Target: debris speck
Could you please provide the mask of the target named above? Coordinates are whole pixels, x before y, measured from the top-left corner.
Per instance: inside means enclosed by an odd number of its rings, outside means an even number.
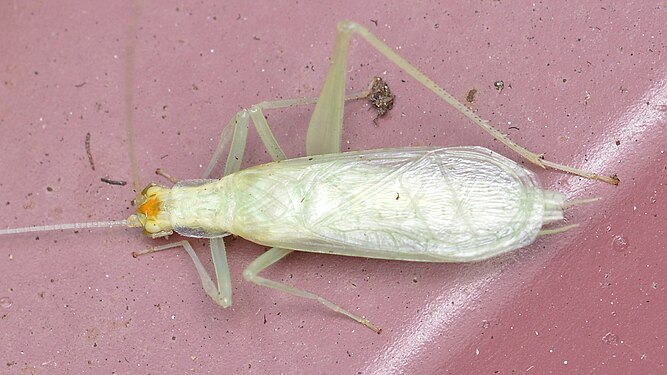
[[[470,90],[466,96],[466,102],[470,103],[471,104],[475,103],[476,99],[477,89],[474,88]]]
[[[126,181],[118,180],[114,180],[109,178],[103,177],[102,176],[101,181],[109,184],[111,185],[124,186],[128,183]]]
[[[95,170],[95,166],[93,158],[91,151],[91,134],[88,132],[85,137],[85,148],[89,163],[93,171]]]
[[[377,111],[377,115],[373,122],[377,127],[377,119],[385,115],[390,110],[393,108],[394,96],[387,84],[381,77],[374,77],[370,85],[368,99]]]

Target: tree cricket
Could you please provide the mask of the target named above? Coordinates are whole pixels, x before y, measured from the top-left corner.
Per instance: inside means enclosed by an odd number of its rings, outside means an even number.
[[[141,228],[147,236],[154,238],[166,237],[176,233],[186,237],[209,238],[216,282],[211,278],[187,239],[132,253],[136,256],[182,246],[193,260],[205,291],[219,306],[232,306],[231,280],[223,237],[235,235],[270,248],[244,269],[243,276],[247,281],[318,302],[379,333],[381,329],[363,316],[357,315],[316,294],[259,276],[261,272],[293,251],[299,251],[396,260],[434,262],[470,262],[484,260],[531,244],[538,236],[563,232],[575,225],[544,228],[548,224],[562,222],[564,209],[588,200],[567,201],[562,193],[542,189],[534,173],[511,160],[483,147],[415,147],[358,151],[341,153],[344,101],[367,97],[371,89],[345,96],[347,58],[350,38],[355,33],[408,74],[506,146],[533,164],[616,185],[619,178],[577,169],[549,161],[519,145],[487,123],[359,24],[343,20],[339,23],[331,65],[318,98],[292,99],[259,103],[236,113],[223,130],[212,158],[200,179],[178,181],[171,187],[149,184],[138,197],[136,213],[125,220],[40,226],[0,230],[3,235],[56,230],[123,226]],[[263,112],[267,110],[316,104],[308,126],[305,158],[288,159],[275,138]],[[250,122],[254,126],[274,162],[240,170]],[[210,173],[227,151],[222,179],[210,179]]]

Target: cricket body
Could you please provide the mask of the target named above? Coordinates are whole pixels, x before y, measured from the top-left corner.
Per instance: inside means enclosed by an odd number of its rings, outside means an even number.
[[[170,189],[156,186],[149,187],[138,218],[150,231],[173,232],[192,237],[216,237],[230,233],[262,245],[296,250],[387,259],[440,262],[478,261],[525,246],[533,242],[544,224],[562,220],[565,199],[562,194],[541,189],[534,174],[503,156],[481,147],[430,148],[430,147],[375,150],[313,156],[276,162],[242,170],[218,180],[181,181]],[[147,210],[157,205],[159,210]]]
[[[567,201],[562,194],[542,189],[534,173],[507,158],[482,147],[421,147],[375,150],[340,153],[340,144],[345,100],[368,98],[382,115],[393,106],[393,93],[381,79],[375,77],[367,90],[345,96],[345,79],[349,40],[355,33],[408,74],[504,145],[533,164],[616,185],[618,177],[598,174],[549,161],[514,142],[466,107],[359,24],[345,21],[339,23],[331,66],[318,98],[298,98],[259,103],[238,112],[221,132],[219,143],[201,179],[176,181],[172,188],[149,184],[137,199],[137,212],[125,220],[87,223],[76,223],[0,230],[0,234],[14,234],[38,231],[122,226],[143,228],[145,234],[154,238],[165,237],[175,232],[187,237],[209,238],[216,282],[211,277],[191,245],[185,240],[133,252],[134,257],[181,246],[193,260],[205,291],[220,307],[232,306],[231,280],[223,237],[232,234],[271,248],[246,267],[242,275],[248,281],[317,302],[360,323],[378,333],[380,329],[364,317],[353,313],[314,293],[259,276],[261,272],[293,251],[303,251],[408,261],[457,262],[479,261],[529,245],[540,235],[559,233],[575,225],[544,229],[547,224],[563,220],[563,208],[586,201]],[[306,158],[288,159],[275,138],[263,110],[315,104],[306,139]],[[256,129],[273,162],[244,170],[240,168],[251,122]],[[208,177],[228,148],[223,176],[220,180]],[[136,165],[132,144],[131,109],[127,121],[131,161]]]

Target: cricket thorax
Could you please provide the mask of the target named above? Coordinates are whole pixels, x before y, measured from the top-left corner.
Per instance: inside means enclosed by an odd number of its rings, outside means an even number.
[[[169,236],[175,232],[188,237],[207,238],[222,237],[228,235],[229,224],[231,220],[229,202],[226,183],[220,180],[200,180],[184,180],[180,181],[170,188],[151,184],[144,189],[137,201],[137,212],[128,219],[131,227],[143,227],[146,235],[153,238]]]

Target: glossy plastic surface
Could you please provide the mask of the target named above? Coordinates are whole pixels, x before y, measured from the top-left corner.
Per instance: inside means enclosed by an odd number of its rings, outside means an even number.
[[[520,143],[559,162],[619,175],[622,185],[614,187],[554,172],[535,170],[545,187],[573,198],[602,197],[599,202],[567,211],[568,220],[582,226],[561,235],[543,238],[527,248],[477,264],[425,264],[297,253],[267,271],[266,276],[307,288],[371,319],[384,329],[380,336],[314,304],[244,282],[240,271],[265,249],[240,239],[226,240],[234,284],[234,306],[224,310],[207,299],[190,258],[180,249],[133,259],[130,253],[155,243],[133,230],[85,231],[2,237],[0,241],[0,363],[6,373],[291,373],[433,374],[452,373],[664,373],[667,329],[664,323],[667,277],[666,239],[667,66],[664,24],[667,14],[662,2],[561,2],[557,5],[528,2],[320,2],[175,2],[145,3],[134,10],[129,2],[62,1],[57,4],[23,0],[0,4],[0,130],[0,224],[11,226],[125,218],[132,212],[133,187],[102,183],[100,177],[131,181],[125,129],[127,97],[133,95],[140,174],[144,183],[156,178],[152,171],[159,166],[177,178],[197,178],[208,161],[221,128],[238,109],[263,100],[316,95],[327,69],[338,19],[359,21],[437,82]],[[349,104],[342,144],[350,150],[417,145],[480,145],[518,159],[354,38],[347,89],[362,89],[375,74],[386,78],[397,97],[393,111],[373,124],[374,113],[362,102]],[[269,119],[289,156],[303,155],[306,123],[313,108],[270,112]],[[250,131],[246,167],[270,160],[254,132]],[[85,146],[87,132],[95,169],[91,169]],[[195,249],[208,259],[204,242],[193,242]]]

